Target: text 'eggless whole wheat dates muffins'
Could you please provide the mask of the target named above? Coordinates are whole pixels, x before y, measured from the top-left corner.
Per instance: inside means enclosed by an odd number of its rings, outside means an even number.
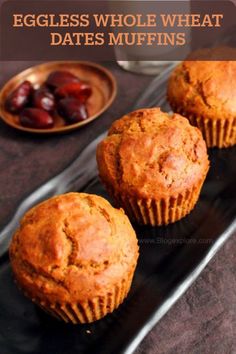
[[[193,61],[185,61],[178,65],[171,75],[169,80],[167,94],[168,100],[174,112],[179,113],[188,118],[191,124],[195,125],[201,130],[208,147],[217,147],[222,148],[232,146],[236,144],[236,61],[202,61],[197,60]]]
[[[177,114],[171,115],[164,113],[158,108],[138,110],[124,116],[113,123],[106,138],[97,147],[97,160],[100,178],[109,193],[118,205],[123,207],[130,218],[140,224],[159,225],[173,223],[188,214],[194,207],[198,199],[201,188],[209,168],[209,163],[205,143],[199,129],[190,125],[188,120]]]
[[[121,304],[129,291],[138,257],[138,247],[136,235],[127,217],[122,210],[115,209],[104,199],[98,196],[80,193],[67,193],[50,199],[38,205],[26,213],[22,220],[19,228],[16,232],[10,246],[10,257],[12,269],[17,283],[24,293],[47,312],[58,318],[70,323],[88,323],[99,319],[111,312]]]

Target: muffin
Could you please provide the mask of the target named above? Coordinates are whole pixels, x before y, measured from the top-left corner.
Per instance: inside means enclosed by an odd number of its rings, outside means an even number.
[[[232,146],[236,144],[236,61],[202,61],[196,60],[194,61],[184,61],[174,70],[169,80],[167,94],[168,100],[174,112],[177,112],[188,118],[191,124],[196,126],[201,130],[208,147],[217,147],[222,148]]]
[[[97,161],[100,178],[109,193],[118,205],[123,207],[130,219],[140,224],[159,225],[172,223],[182,218],[192,210],[198,199],[201,188],[209,168],[209,164],[206,146],[199,129],[190,125],[188,120],[178,114],[170,115],[164,113],[158,108],[141,109],[126,115],[113,123],[106,138],[97,146]]]
[[[127,217],[122,210],[115,209],[104,199],[98,196],[80,193],[70,193],[52,198],[38,205],[26,213],[21,222],[19,227],[14,236],[10,246],[10,258],[13,272],[18,285],[26,295],[47,312],[66,322],[79,323],[88,323],[98,320],[119,306],[123,301],[129,291],[138,257],[138,247],[135,233]]]

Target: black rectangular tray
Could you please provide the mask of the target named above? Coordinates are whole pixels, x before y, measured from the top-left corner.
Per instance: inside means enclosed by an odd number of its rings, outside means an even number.
[[[131,291],[122,305],[115,312],[92,324],[84,325],[68,325],[55,320],[44,313],[23,296],[14,285],[8,257],[5,252],[8,246],[11,235],[23,213],[31,206],[53,195],[71,191],[79,191],[98,194],[109,199],[98,178],[95,157],[96,146],[103,136],[100,136],[86,148],[82,154],[65,170],[37,190],[22,202],[11,221],[0,234],[0,354],[33,354],[52,353],[61,354],[92,353],[101,354],[132,353],[147,333],[153,327],[188,288],[223,244],[236,231],[236,186],[235,182],[236,168],[236,147],[227,149],[213,149],[209,150],[211,166],[199,200],[194,210],[186,217],[180,221],[165,227],[142,227],[134,225],[139,239],[140,249],[140,256]],[[151,94],[145,94],[150,102],[149,106],[160,105],[165,111],[169,110],[164,94],[169,70],[158,80],[158,86],[152,101]]]

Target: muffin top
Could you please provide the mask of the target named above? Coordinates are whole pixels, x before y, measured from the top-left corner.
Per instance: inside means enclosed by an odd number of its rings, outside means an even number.
[[[10,257],[13,270],[18,283],[31,297],[35,297],[43,301],[58,302],[73,302],[87,300],[107,293],[111,287],[120,282],[126,277],[128,272],[135,269],[138,256],[138,247],[135,233],[127,217],[122,210],[115,209],[104,199],[98,196],[80,193],[70,193],[52,198],[38,205],[26,213],[21,222],[20,227],[14,235],[10,248]]]
[[[205,143],[199,130],[189,124],[188,120],[177,114],[171,115],[164,113],[158,108],[140,109],[129,114],[114,122],[110,129],[107,137],[98,145],[97,152],[97,159],[100,176],[102,180],[108,188],[112,188],[117,193],[126,193],[131,196],[143,198],[164,198],[170,196],[176,196],[180,193],[185,191],[201,181],[206,174],[208,170],[209,163]]]
[[[184,61],[174,70],[169,80],[167,94],[169,101],[174,110],[182,113],[188,115],[200,116],[209,119],[230,119],[236,117],[236,61],[216,61]]]

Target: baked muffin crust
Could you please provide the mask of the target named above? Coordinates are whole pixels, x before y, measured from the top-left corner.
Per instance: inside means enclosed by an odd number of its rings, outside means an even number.
[[[219,120],[236,118],[236,61],[199,61],[185,61],[178,65],[171,75],[169,80],[167,94],[169,102],[174,110],[187,115],[193,115],[196,117],[202,116],[206,119]]]
[[[171,115],[164,113],[158,108],[141,109],[131,113],[114,122],[110,129],[107,137],[98,145],[97,152],[97,158],[100,176],[109,191],[110,188],[118,194],[121,193],[140,198],[146,198],[161,199],[170,196],[174,197],[200,183],[208,171],[209,165],[205,143],[199,130],[189,124],[188,120],[177,114]]]
[[[74,303],[82,303],[97,297],[106,297],[109,292],[115,285],[132,276],[138,257],[138,248],[136,236],[127,217],[122,210],[115,209],[104,199],[98,196],[80,193],[70,193],[52,198],[38,205],[25,214],[10,246],[10,256],[12,268],[18,284],[33,300],[37,298],[37,302],[53,304]]]

